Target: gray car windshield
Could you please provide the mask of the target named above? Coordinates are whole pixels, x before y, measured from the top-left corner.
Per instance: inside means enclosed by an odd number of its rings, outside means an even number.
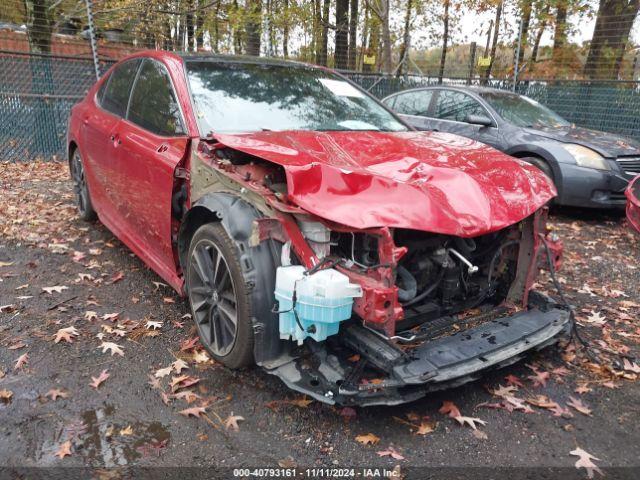
[[[568,126],[571,124],[551,110],[535,101],[527,97],[515,94],[503,92],[483,92],[479,95],[488,102],[498,113],[504,120],[521,127],[553,127]]]
[[[324,70],[308,67],[203,61],[186,61],[186,68],[197,119],[201,134],[205,135],[211,132],[234,133],[273,130],[354,131],[406,131],[406,127],[371,97],[340,77]]]

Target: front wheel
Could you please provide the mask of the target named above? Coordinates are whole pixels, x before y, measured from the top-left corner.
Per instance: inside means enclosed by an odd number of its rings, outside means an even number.
[[[193,318],[197,328],[201,342],[212,357],[230,368],[239,368],[253,363],[253,346],[254,342],[250,311],[249,293],[244,279],[235,244],[229,237],[222,225],[214,223],[202,225],[195,233],[190,243],[186,276],[187,290]]]

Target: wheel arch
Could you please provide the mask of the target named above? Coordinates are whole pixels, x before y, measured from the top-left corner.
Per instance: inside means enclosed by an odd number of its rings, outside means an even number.
[[[547,164],[551,171],[553,176],[552,181],[553,181],[558,192],[558,197],[560,197],[562,190],[562,171],[557,161],[553,155],[545,149],[532,146],[521,146],[519,147],[513,147],[506,152],[504,152],[516,158],[523,159],[521,158],[532,157],[541,160]]]
[[[234,242],[237,249],[244,279],[250,293],[252,305],[252,322],[254,330],[254,356],[257,364],[264,364],[277,358],[283,351],[284,345],[279,336],[278,314],[273,313],[276,269],[280,264],[280,256],[281,244],[272,240],[266,240],[256,245],[251,245],[249,240],[253,231],[254,221],[262,217],[261,213],[247,201],[228,193],[213,193],[204,196],[195,203],[185,216],[178,233],[178,251],[180,262],[184,272],[188,259],[189,243],[196,230],[206,223],[220,222],[229,236]]]

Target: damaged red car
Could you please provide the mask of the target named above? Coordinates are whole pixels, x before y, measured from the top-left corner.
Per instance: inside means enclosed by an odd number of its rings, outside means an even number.
[[[231,368],[256,364],[283,380],[289,387],[324,402],[355,405],[398,404],[477,378],[484,370],[511,364],[529,351],[554,343],[570,326],[569,311],[532,288],[540,264],[560,262],[560,243],[547,235],[545,206],[557,191],[538,169],[480,143],[450,134],[414,131],[367,93],[331,70],[283,61],[211,56],[184,56],[163,52],[143,52],[116,63],[72,110],[68,132],[68,154],[81,218],[98,218],[137,255],[188,300],[201,341],[213,358]]]

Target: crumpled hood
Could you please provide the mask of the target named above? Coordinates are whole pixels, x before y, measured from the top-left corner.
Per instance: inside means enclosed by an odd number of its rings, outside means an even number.
[[[604,132],[573,126],[548,128],[546,127],[526,128],[527,131],[536,135],[566,143],[573,143],[581,145],[596,151],[602,156],[612,158],[620,156],[631,156],[640,155],[640,142],[633,139],[628,138],[611,133]]]
[[[534,167],[506,155],[488,146],[456,135],[428,132],[336,132],[285,131],[242,134],[213,134],[217,141],[229,147],[280,165],[284,168],[287,177],[289,201],[315,215],[357,229],[388,226],[466,237],[472,237],[502,229],[527,217],[556,195],[555,189],[546,176]]]

